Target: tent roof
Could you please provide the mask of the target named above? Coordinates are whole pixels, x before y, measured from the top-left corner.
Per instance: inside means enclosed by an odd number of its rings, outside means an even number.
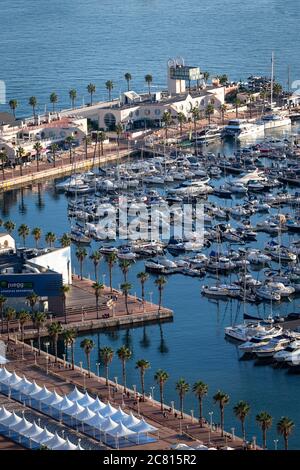
[[[117,422],[120,421],[124,422],[128,417],[129,419],[129,415],[123,411],[121,407],[119,406],[118,410],[112,415],[111,416],[112,419]]]
[[[12,426],[10,426],[12,429],[20,434],[22,434],[26,431],[30,429],[32,427],[32,423],[28,421],[25,417],[23,417],[20,422]]]
[[[67,437],[64,444],[61,445],[57,447],[55,447],[55,450],[61,450],[66,451],[73,450],[77,450],[77,446],[69,441],[68,437]]]
[[[64,413],[69,415],[71,416],[75,416],[83,412],[86,409],[82,406],[78,404],[80,403],[76,402],[72,405],[72,406],[64,410]]]
[[[183,443],[177,443],[179,444],[172,445],[171,448],[177,450],[192,450],[193,448]]]
[[[141,420],[135,417],[131,411],[128,417],[128,418],[123,419],[122,421],[127,427],[131,428],[131,427],[136,425],[140,423]]]
[[[43,389],[43,388],[36,384],[35,380],[34,379],[33,383],[24,389],[23,388],[23,393],[30,396],[30,397],[34,395]]]
[[[96,411],[94,416],[90,419],[86,421],[86,424],[97,429],[102,429],[102,426],[103,424],[106,420],[101,414],[100,412]]]
[[[131,426],[130,430],[140,433],[147,433],[156,432],[157,430],[157,428],[156,428],[145,421],[144,418],[142,418],[140,423],[134,426]]]
[[[80,392],[76,386],[75,386],[72,392],[71,392],[66,396],[72,401],[78,401],[84,397],[84,394]]]
[[[24,376],[23,376],[22,380],[13,387],[15,388],[13,389],[18,390],[22,392],[25,389],[29,387],[32,383]]]
[[[0,382],[3,383],[3,381],[7,380],[12,374],[8,371],[6,371],[8,370],[4,367],[0,369]]]
[[[41,400],[44,403],[50,406],[52,406],[56,405],[62,401],[63,399],[62,395],[61,397],[54,389],[54,392],[45,399]]]
[[[39,435],[43,432],[43,428],[37,425],[36,421],[34,421],[34,422],[30,428],[22,434],[25,436],[31,438]]]
[[[66,440],[59,436],[56,431],[53,437],[49,440],[44,442],[45,445],[51,449],[55,449],[57,447],[64,445],[66,442]]]
[[[84,409],[81,413],[77,414],[76,419],[82,421],[88,421],[95,416],[95,412],[92,411],[88,408],[84,408]]]
[[[106,432],[110,432],[112,430],[116,427],[118,427],[118,424],[109,417],[107,418],[106,418],[102,425],[102,431]]]
[[[92,405],[95,401],[96,400],[87,393],[89,392],[86,392],[82,398],[78,400],[78,403],[83,406],[86,407]]]
[[[77,446],[76,445],[76,450],[82,450],[80,451],[86,450],[81,446],[80,441],[79,439]]]
[[[36,400],[37,400],[41,401],[52,396],[52,392],[49,391],[45,385],[44,385],[42,389],[38,392],[35,394],[34,394],[30,396]]]
[[[20,382],[23,379],[14,371],[11,376],[4,380],[2,383],[4,383],[12,387]]]
[[[4,406],[0,408],[0,423],[3,419],[4,420],[8,418],[12,415],[11,411],[10,413]]]
[[[64,396],[62,400],[57,404],[51,405],[55,408],[59,410],[63,411],[71,407],[74,403],[66,396]]]
[[[135,432],[126,427],[124,424],[120,423],[119,422],[118,426],[109,431],[107,431],[110,436],[119,437],[124,437],[135,434]]]
[[[4,420],[2,420],[1,424],[7,427],[15,426],[17,423],[21,422],[22,418],[18,416],[14,411],[9,417]]]
[[[0,356],[0,364],[7,364],[9,362],[7,358],[1,355]]]
[[[93,412],[99,411],[105,408],[106,406],[106,404],[102,402],[99,398],[100,397],[96,397],[94,403],[88,406],[90,410],[95,411]]]
[[[38,443],[43,444],[48,441],[55,436],[54,435],[53,433],[52,433],[45,427],[42,433],[37,436],[35,436],[34,435],[33,440]]]
[[[113,407],[109,402],[101,411],[101,414],[105,417],[107,417],[113,415],[115,412],[116,414],[117,409]]]

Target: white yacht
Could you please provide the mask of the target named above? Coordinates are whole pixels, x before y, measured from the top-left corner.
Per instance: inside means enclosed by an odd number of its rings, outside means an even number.
[[[197,136],[197,141],[205,143],[208,143],[216,140],[221,138],[222,133],[220,127],[216,125],[211,125],[207,127]]]
[[[233,137],[239,139],[252,136],[255,137],[264,134],[264,124],[260,124],[249,122],[245,120],[239,119],[231,119],[228,123],[223,130],[223,135],[226,136]]]
[[[268,343],[254,349],[253,351],[256,355],[256,356],[260,358],[264,358],[273,357],[275,353],[276,353],[283,350],[287,347],[290,342],[290,339],[286,337],[280,337],[276,338],[276,337],[271,339]]]
[[[271,322],[266,324],[258,322],[246,323],[234,326],[230,326],[225,328],[225,336],[229,337],[238,341],[245,342],[255,335],[260,334],[266,335],[271,333],[275,333],[279,328],[272,326]],[[282,329],[280,329],[281,334]]]
[[[278,328],[271,330],[267,333],[263,334],[264,333],[259,333],[251,338],[247,341],[239,346],[239,350],[245,353],[254,353],[257,348],[265,345],[269,343],[270,339],[274,338],[277,336],[281,335],[282,331],[282,327],[278,327]]]
[[[273,357],[278,362],[285,362],[292,361],[295,357],[299,356],[300,350],[300,341],[293,341],[283,350],[275,353]]]
[[[265,129],[272,129],[280,127],[284,127],[291,126],[291,120],[289,117],[283,116],[279,114],[271,114],[263,117],[262,117],[261,121],[257,121],[258,124],[263,124]]]

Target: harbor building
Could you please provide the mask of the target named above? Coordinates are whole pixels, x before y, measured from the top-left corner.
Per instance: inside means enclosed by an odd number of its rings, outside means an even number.
[[[39,304],[37,307],[39,310],[55,314],[61,314],[63,311],[63,300],[61,292],[62,284],[72,284],[71,265],[71,252],[70,247],[60,248],[31,249],[24,248],[16,249],[13,245],[11,251],[0,252],[0,295],[4,296],[7,300],[6,305],[12,306],[18,310],[28,308],[26,298],[34,292],[39,298]],[[1,234],[0,239],[7,236],[7,234]]]
[[[82,117],[62,116],[58,113],[50,114],[44,117],[36,116],[35,120],[17,121],[11,121],[7,119],[0,121],[0,149],[5,151],[10,161],[14,163],[18,155],[18,150],[21,146],[24,150],[24,158],[32,158],[36,156],[36,152],[34,148],[36,142],[40,142],[42,148],[40,156],[43,156],[46,152],[50,150],[51,145],[55,143],[58,144],[64,143],[68,136],[72,136],[76,145],[80,145],[87,134],[87,119]]]

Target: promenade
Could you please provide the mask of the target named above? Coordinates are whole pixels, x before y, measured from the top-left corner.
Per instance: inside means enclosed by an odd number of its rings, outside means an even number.
[[[51,391],[55,390],[60,394],[70,393],[75,385],[82,391],[86,391],[94,397],[98,395],[103,402],[109,401],[115,407],[120,406],[127,414],[131,411],[137,416],[146,418],[147,422],[158,429],[158,440],[147,444],[130,446],[123,449],[146,450],[165,450],[180,443],[193,447],[202,444],[219,449],[229,446],[234,449],[243,449],[243,443],[241,439],[231,434],[225,432],[222,438],[220,430],[216,430],[215,426],[210,427],[206,422],[201,428],[197,419],[187,414],[181,420],[179,411],[166,404],[164,416],[160,410],[160,404],[151,398],[147,397],[145,402],[139,400],[139,393],[129,388],[128,394],[124,394],[122,385],[116,382],[108,381],[110,386],[106,387],[104,378],[91,374],[91,378],[83,368],[75,367],[75,370],[71,370],[70,365],[60,359],[56,365],[53,357],[46,355],[43,351],[39,357],[36,350],[27,345],[10,341],[8,346],[7,357],[10,362],[5,366],[10,372],[15,371],[20,376],[24,375],[30,380],[34,380],[40,385],[45,385]],[[76,438],[82,438],[81,432],[76,435],[76,431],[72,430]],[[11,408],[18,405],[12,401]],[[13,445],[8,441],[7,446]],[[42,418],[52,420],[50,417]],[[26,413],[31,412],[27,408]]]

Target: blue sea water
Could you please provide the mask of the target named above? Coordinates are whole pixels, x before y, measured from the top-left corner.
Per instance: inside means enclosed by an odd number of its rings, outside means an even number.
[[[49,104],[49,94],[55,90],[59,97],[59,108],[69,105],[68,91],[75,87],[78,92],[78,104],[88,100],[86,85],[92,81],[97,85],[96,99],[106,99],[105,80],[114,80],[114,97],[126,88],[124,73],[128,71],[133,75],[132,87],[137,90],[146,89],[144,75],[150,72],[153,76],[153,86],[161,88],[166,83],[166,64],[169,57],[183,56],[188,64],[199,65],[202,70],[208,70],[212,75],[227,73],[231,79],[245,78],[252,74],[270,74],[271,52],[275,51],[276,77],[286,86],[288,65],[291,66],[291,80],[300,79],[300,68],[298,58],[299,38],[298,34],[299,12],[297,2],[290,0],[227,0],[144,0],[54,0],[50,1],[42,0],[0,0],[0,80],[6,81],[7,99],[16,98],[19,102],[18,115],[29,114],[28,98],[34,94],[38,99],[40,111],[44,111],[44,106]]]
[[[155,87],[165,85],[166,63],[169,57],[183,56],[189,64],[197,65],[213,74],[227,73],[233,79],[245,78],[251,74],[269,74],[271,53],[275,50],[277,78],[286,86],[287,66],[291,66],[291,79],[300,78],[300,68],[298,58],[298,26],[300,13],[296,2],[279,0],[240,1],[200,0],[71,0],[60,1],[30,0],[0,1],[0,79],[6,82],[8,99],[17,98],[19,102],[18,115],[24,115],[30,112],[27,102],[30,95],[37,95],[42,112],[50,94],[54,90],[59,94],[59,107],[68,106],[68,90],[75,87],[78,91],[78,103],[88,99],[86,85],[92,81],[97,85],[96,99],[106,98],[105,81],[110,78],[115,82],[114,95],[125,89],[124,73],[130,71],[133,76],[133,87],[138,90],[145,88],[144,75],[152,72]],[[159,368],[165,369],[171,374],[166,389],[166,402],[177,399],[174,389],[175,382],[182,375],[190,384],[199,379],[209,383],[209,395],[205,403],[205,412],[214,411],[214,421],[219,422],[218,408],[212,403],[212,394],[220,388],[230,394],[230,402],[224,414],[227,430],[234,426],[239,432],[239,424],[232,414],[232,405],[242,398],[250,402],[251,414],[247,423],[248,438],[257,435],[260,442],[260,433],[255,423],[255,414],[266,409],[274,416],[274,423],[284,414],[295,420],[296,428],[290,440],[291,448],[299,448],[300,433],[299,376],[267,366],[255,366],[253,361],[241,361],[235,346],[224,340],[224,329],[238,314],[241,319],[236,302],[215,303],[200,296],[201,281],[176,275],[169,278],[164,295],[164,304],[173,309],[175,314],[173,323],[91,335],[98,346],[111,345],[115,350],[124,343],[129,344],[133,351],[133,359],[128,365],[128,384],[139,384],[139,378],[134,366],[136,359],[145,358],[151,362],[151,368],[146,375],[147,392],[153,384],[153,374]],[[27,223],[31,228],[38,223],[45,231],[53,230],[59,235],[70,228],[66,213],[67,202],[64,196],[56,194],[52,185],[42,185],[23,190],[13,191],[0,198],[1,219]],[[275,313],[292,311],[298,308],[298,301],[274,307]],[[140,292],[134,276],[143,268],[140,261],[131,270],[130,279],[134,284],[134,291]],[[121,377],[121,367],[116,358],[111,366],[111,376]],[[198,409],[191,392],[186,398],[185,410]],[[152,276],[146,289],[153,292],[153,301],[158,299]],[[277,436],[274,424],[268,439],[270,449]],[[113,280],[116,288],[123,278],[117,268]],[[92,363],[95,370],[97,354],[97,348],[92,352]],[[83,357],[78,343],[75,353],[78,361]],[[86,262],[85,275],[93,273],[92,266]],[[259,307],[260,313],[268,313],[268,308]],[[104,263],[100,269],[107,276],[107,269]],[[260,245],[266,239],[261,234]],[[158,386],[153,393],[158,398]],[[0,104],[0,111],[8,108]]]

